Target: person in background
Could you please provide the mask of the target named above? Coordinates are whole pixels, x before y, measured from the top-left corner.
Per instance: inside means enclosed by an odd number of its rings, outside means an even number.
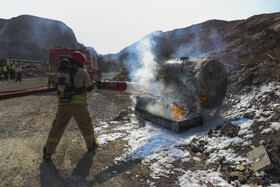
[[[15,70],[13,65],[11,65],[10,68],[10,80],[15,80]]]
[[[3,70],[2,66],[0,66],[0,81],[1,81]]]
[[[18,65],[17,64],[15,69],[16,77],[16,81],[17,81],[21,82],[22,70],[20,66]]]
[[[48,75],[48,87],[55,87],[56,83],[56,70],[54,64],[51,62],[47,62],[48,66],[47,77]]]
[[[6,81],[8,80],[8,68],[6,64],[4,64],[3,69],[4,76]]]

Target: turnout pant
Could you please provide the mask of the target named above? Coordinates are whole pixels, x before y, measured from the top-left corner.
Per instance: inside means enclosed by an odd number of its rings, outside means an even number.
[[[50,154],[55,153],[56,148],[70,119],[73,117],[77,123],[85,140],[87,148],[90,148],[95,140],[94,135],[94,131],[89,112],[86,104],[76,104],[78,105],[73,104],[65,105],[58,106],[58,109],[55,120],[54,119],[53,124],[48,136],[47,142],[45,146],[46,150],[46,153]]]
[[[48,87],[52,86],[53,88],[55,86],[56,80],[56,76],[54,75],[48,75]]]

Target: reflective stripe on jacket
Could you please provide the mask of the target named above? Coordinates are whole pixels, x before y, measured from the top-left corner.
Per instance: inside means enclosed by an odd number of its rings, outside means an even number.
[[[91,81],[89,81],[85,83],[86,88],[87,88],[93,85]]]
[[[63,99],[61,100],[59,95],[58,97],[58,101],[59,105],[61,102],[61,104],[66,103],[77,104],[81,104],[86,102],[86,97],[83,95],[74,95],[69,103],[69,99]]]
[[[56,75],[56,73],[54,72],[47,72],[47,75]]]

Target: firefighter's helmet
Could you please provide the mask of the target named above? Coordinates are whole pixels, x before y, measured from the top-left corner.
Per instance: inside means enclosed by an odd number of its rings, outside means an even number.
[[[72,54],[72,58],[80,63],[81,67],[82,66],[85,64],[86,60],[85,56],[80,52],[78,51],[74,51]]]

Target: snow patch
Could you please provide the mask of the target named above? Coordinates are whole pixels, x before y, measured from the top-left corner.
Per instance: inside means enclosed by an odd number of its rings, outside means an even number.
[[[279,131],[280,129],[280,123],[278,122],[272,122],[270,127],[274,130],[277,131]]]
[[[270,133],[272,130],[271,128],[266,128],[268,129],[263,129],[261,133],[262,134]]]
[[[239,120],[235,121],[232,122],[232,124],[240,127],[240,132],[239,130],[238,136],[242,136],[246,139],[250,139],[250,138],[254,137],[254,134],[251,128],[251,127],[254,122],[255,121],[244,118],[240,118]]]
[[[183,187],[206,187],[208,186],[205,184],[210,184],[214,186],[230,187],[233,185],[228,184],[224,179],[223,180],[220,173],[216,171],[208,170],[203,170],[191,171],[189,170],[187,171],[179,170],[185,173],[183,176],[179,177],[179,185]]]
[[[95,126],[98,126],[93,129],[95,130],[93,131],[98,132],[102,131],[110,126],[109,125],[107,122],[99,122],[101,123]]]
[[[269,133],[273,130],[278,131],[280,130],[280,123],[278,122],[271,122],[271,123],[270,127],[262,130],[261,134],[264,134]]]
[[[244,165],[248,165],[249,163],[249,159],[245,157],[238,156],[233,149],[229,148],[231,149],[226,149],[216,150],[208,156],[210,157],[206,162],[206,164],[214,163],[218,161],[219,161],[219,159],[223,158],[222,162],[225,163],[231,164],[242,163]]]
[[[151,172],[151,177],[158,179],[159,177],[166,176],[174,171],[172,164],[174,161],[179,160],[183,162],[188,162],[191,157],[189,152],[185,150],[181,150],[180,146],[184,145],[185,146],[190,144],[193,138],[197,137],[204,133],[199,129],[195,129],[179,134],[175,134],[171,131],[158,126],[153,124],[147,121],[145,127],[130,130],[128,135],[122,139],[128,141],[129,148],[124,151],[123,156],[115,159],[116,162],[121,161],[133,160],[137,159],[141,159],[144,164],[150,165]],[[135,124],[127,123],[126,126],[135,126]]]
[[[108,141],[113,141],[126,135],[123,133],[113,133],[111,134],[105,134],[98,136],[97,140],[99,144],[107,144]]]
[[[108,123],[114,124],[118,124],[120,122],[118,121],[111,121]]]
[[[124,125],[120,126],[113,129],[115,131],[125,131],[129,132],[134,129],[133,126],[133,124],[131,123],[127,123]]]
[[[262,121],[265,121],[271,118],[274,112],[272,111],[263,111],[264,106],[268,106],[275,107],[279,105],[274,105],[270,103],[271,99],[271,95],[280,95],[280,87],[279,83],[268,83],[270,84],[265,84],[259,87],[257,86],[253,87],[252,91],[243,95],[237,96],[239,95],[229,95],[228,101],[229,100],[230,101],[232,105],[232,109],[228,111],[225,115],[229,118],[241,117],[246,113]],[[273,94],[268,94],[271,93]]]
[[[251,116],[256,116],[258,120],[263,120],[267,121],[273,115],[273,111],[264,111],[263,108],[270,105],[270,95],[276,94],[280,95],[280,85],[274,84],[270,84],[259,87],[255,87],[250,93],[239,96],[232,96],[229,100],[233,101],[232,108],[224,117],[216,120],[210,119],[205,121],[204,126],[188,130],[179,134],[175,134],[171,131],[145,121],[145,127],[139,127],[135,114],[131,114],[128,118],[127,123],[112,130],[116,131],[120,131],[125,133],[117,133],[106,135],[101,135],[98,140],[101,144],[120,138],[128,142],[128,146],[123,150],[123,154],[120,158],[115,158],[115,163],[119,163],[120,160],[124,162],[131,160],[140,159],[143,164],[149,165],[152,172],[150,175],[155,179],[162,177],[167,177],[171,174],[176,174],[175,171],[180,171],[184,174],[179,179],[180,186],[205,186],[209,185],[218,186],[232,186],[222,179],[221,174],[217,171],[208,170],[186,171],[174,167],[173,164],[174,161],[186,162],[195,161],[205,162],[205,164],[213,163],[220,161],[225,164],[236,164],[249,165],[250,161],[245,157],[239,156],[231,146],[249,146],[251,143],[250,139],[254,137],[252,125],[255,121],[244,118],[244,114]],[[230,138],[226,136],[221,136],[218,132],[212,133],[210,137],[206,133],[209,129],[214,128],[219,124],[224,125],[226,120],[240,118],[238,121],[232,121],[232,124],[241,127],[237,137]],[[207,161],[200,160],[199,155],[192,157],[189,152],[181,147],[185,147],[191,144],[195,137],[198,143],[201,140],[205,142],[203,149],[203,153],[209,153],[209,157]],[[280,122],[271,123],[269,130],[263,129],[264,132],[273,130],[280,131]],[[263,142],[259,142],[261,145]],[[150,184],[153,185],[152,181]]]
[[[198,161],[198,162],[202,160],[201,159],[197,157],[193,157],[193,160]]]

